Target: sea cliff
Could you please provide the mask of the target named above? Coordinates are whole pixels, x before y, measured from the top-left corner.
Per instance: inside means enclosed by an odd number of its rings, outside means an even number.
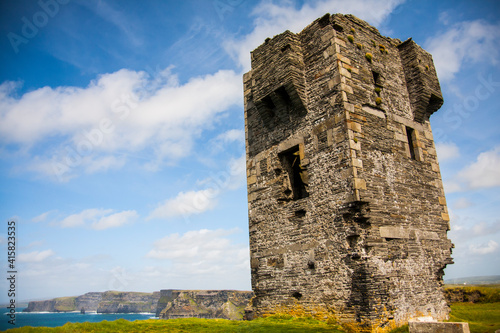
[[[82,311],[95,311],[99,313],[123,313],[156,312],[156,309],[160,293],[158,292],[150,293],[128,292],[107,291],[105,292],[90,292],[77,297],[64,297],[43,301],[35,301],[29,302],[28,307],[22,312],[59,312]]]
[[[50,300],[30,302],[24,312],[67,312],[84,310],[86,312],[96,311],[98,313],[137,313],[146,312],[155,313],[160,319],[167,319],[191,317],[204,318],[221,318],[235,320],[243,319],[244,310],[254,295],[252,291],[218,290],[177,290],[169,289],[151,293],[109,291],[105,292],[90,292],[80,296],[55,298]]]
[[[170,290],[161,290],[156,315],[161,319],[168,319],[192,317],[212,319],[219,318],[235,320],[243,320],[244,310],[249,303],[250,299],[255,295],[250,291],[220,290]]]

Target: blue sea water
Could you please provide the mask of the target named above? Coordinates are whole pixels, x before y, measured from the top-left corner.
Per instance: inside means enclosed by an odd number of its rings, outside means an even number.
[[[8,329],[26,326],[41,327],[41,326],[52,327],[62,326],[68,322],[99,322],[104,320],[111,321],[122,318],[130,321],[150,319],[155,319],[155,313],[125,314],[98,314],[94,312],[89,312],[85,314],[81,314],[80,312],[56,313],[40,313],[16,312],[15,321],[15,325],[9,324],[8,310],[5,307],[0,310],[0,330],[4,331]],[[17,311],[22,311],[24,308],[18,308]]]

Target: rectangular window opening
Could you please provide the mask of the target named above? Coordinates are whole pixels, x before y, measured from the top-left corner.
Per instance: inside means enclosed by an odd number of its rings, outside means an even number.
[[[288,175],[290,189],[287,189],[285,195],[289,195],[295,200],[305,198],[309,196],[307,189],[307,172],[301,164],[299,149],[299,145],[292,148],[279,154],[280,160],[282,164],[284,170]]]
[[[374,83],[377,86],[381,86],[381,82],[380,75],[378,72],[372,71],[372,72]]]
[[[414,129],[410,128],[411,127],[406,127],[406,131],[409,149],[411,159],[416,160],[415,150],[414,145],[413,134],[414,136]]]

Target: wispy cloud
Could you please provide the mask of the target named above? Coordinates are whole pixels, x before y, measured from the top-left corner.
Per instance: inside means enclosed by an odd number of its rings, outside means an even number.
[[[483,244],[472,244],[469,246],[469,250],[474,254],[483,255],[494,253],[498,248],[498,243],[492,240],[491,240],[487,242],[489,243]]]
[[[189,231],[183,234],[172,234],[156,241],[152,249],[147,253],[146,257],[154,259],[170,261],[183,275],[207,273],[219,275],[223,272],[227,272],[231,270],[230,266],[234,264],[235,270],[248,269],[247,265],[249,262],[249,250],[247,244],[235,244],[228,236],[237,232],[237,229],[229,230],[220,229],[216,230],[201,229],[197,230]]]
[[[89,222],[94,222],[101,217],[112,212],[112,209],[86,209],[79,213],[73,214],[66,217],[61,222],[57,223],[60,227],[67,228],[78,227],[83,226]]]
[[[54,251],[50,250],[46,250],[42,251],[35,251],[28,253],[20,253],[18,256],[17,260],[20,262],[41,262],[54,255],[55,253]]]
[[[37,223],[46,221],[49,216],[56,212],[55,210],[51,210],[43,213],[33,218],[32,217],[32,222],[33,222]]]
[[[84,2],[82,3],[95,12],[99,17],[115,26],[126,36],[126,40],[134,46],[136,47],[141,46],[143,42],[136,32],[138,30],[138,22],[134,16],[128,15],[123,10],[115,9],[109,2],[102,0],[97,2],[96,1],[96,6],[91,5],[91,3]]]
[[[137,220],[138,216],[137,212],[133,210],[124,211],[116,213],[111,209],[86,209],[79,213],[73,214],[66,217],[61,221],[54,224],[64,228],[85,227],[89,227],[96,230],[104,230],[104,229],[120,227],[124,225],[133,223]]]
[[[174,198],[168,199],[158,205],[149,215],[148,219],[166,219],[179,216],[187,218],[189,216],[202,213],[206,211],[211,210],[215,207],[217,201],[216,200],[217,193],[211,189],[203,189],[205,190],[181,192]]]
[[[433,56],[434,61],[440,79],[445,80],[451,80],[458,73],[465,62],[497,64],[500,53],[498,46],[500,42],[500,24],[494,24],[481,20],[475,20],[456,23],[450,26],[445,30],[428,39],[425,44],[427,49]]]
[[[110,228],[114,228],[122,226],[128,224],[133,223],[138,217],[137,212],[133,210],[130,210],[117,213],[102,217],[97,221],[96,221],[91,224],[91,228],[97,230],[102,230]]]
[[[450,237],[456,242],[461,244],[476,239],[484,237],[491,237],[499,233],[500,233],[500,220],[495,221],[488,223],[484,222],[478,222],[474,223],[471,221],[462,221],[461,217],[454,214],[452,214],[452,227],[450,233]]]

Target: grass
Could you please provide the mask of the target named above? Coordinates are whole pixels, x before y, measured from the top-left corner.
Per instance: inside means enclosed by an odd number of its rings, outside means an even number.
[[[132,322],[122,319],[110,322],[104,321],[96,323],[69,323],[61,327],[50,328],[44,327],[24,327],[8,330],[6,332],[20,333],[25,332],[59,332],[63,333],[84,332],[169,332],[173,333],[184,332],[327,332],[340,333],[346,331],[331,321],[325,322],[309,317],[305,317],[299,313],[295,316],[281,313],[264,318],[260,318],[250,321],[234,321],[222,319],[206,319],[190,318],[163,320],[139,320]],[[479,333],[494,332],[500,328],[500,285],[484,285],[480,286],[447,286],[447,288],[462,288],[469,292],[477,290],[482,294],[478,303],[452,303],[451,308],[450,321],[463,322],[468,322],[471,333]],[[408,332],[408,325],[390,331],[390,333],[403,333]]]
[[[449,322],[469,322],[470,333],[487,333],[494,332],[500,328],[500,284],[493,285],[478,285],[474,286],[452,285],[446,285],[445,290],[456,289],[461,289],[468,294],[478,290],[481,294],[477,303],[462,302],[452,303],[450,306],[451,310]],[[390,332],[391,333],[402,333],[409,332],[407,324]]]
[[[139,320],[132,322],[122,319],[114,321],[104,321],[97,323],[69,323],[61,327],[49,328],[44,327],[42,328],[24,327],[5,331],[18,333],[25,332],[65,332],[155,332],[167,332],[171,333],[186,332],[306,332],[329,332],[338,333],[343,332],[338,326],[325,323],[311,318],[275,317],[271,316],[266,318],[261,318],[251,321],[233,321],[222,319],[206,319],[190,318],[163,320]]]
[[[455,303],[451,305],[451,310],[450,321],[461,322],[468,322],[471,333],[485,333],[494,332],[500,328],[500,301],[495,303]]]

